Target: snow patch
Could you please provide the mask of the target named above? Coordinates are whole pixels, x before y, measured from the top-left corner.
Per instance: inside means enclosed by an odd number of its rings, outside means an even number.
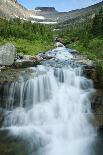
[[[38,23],[45,24],[57,24],[57,22],[40,22]]]
[[[42,16],[30,15],[31,18],[40,19],[46,19]]]

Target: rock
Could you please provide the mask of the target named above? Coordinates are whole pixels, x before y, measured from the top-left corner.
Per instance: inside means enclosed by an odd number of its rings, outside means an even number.
[[[14,62],[15,56],[16,54],[16,50],[14,45],[12,44],[7,43],[7,44],[1,46],[0,49],[0,65],[3,66],[11,66]]]
[[[24,58],[24,54],[22,53],[18,53],[17,56],[19,59],[23,59]]]
[[[64,47],[64,45],[60,42],[56,42],[56,46],[59,47]]]
[[[95,91],[97,92],[96,93],[92,99],[91,106],[92,106],[92,110],[97,113],[102,113],[103,115],[103,89],[99,89]]]
[[[56,11],[54,7],[36,7],[35,10],[47,11],[54,12]]]
[[[34,56],[28,55],[24,55],[23,60],[28,61],[28,60],[39,61],[43,60],[43,58],[42,57],[38,55]]]
[[[64,43],[61,38],[56,37],[54,41],[56,42],[60,42],[60,43],[64,44]]]
[[[42,60],[46,60],[51,59],[54,57],[52,56],[51,56],[50,52],[42,52],[44,53],[40,53],[36,56],[38,57]]]
[[[44,59],[40,56],[38,55],[36,56],[35,56],[34,60],[38,61],[42,61]]]
[[[15,137],[10,134],[9,130],[3,129],[5,130],[0,130],[0,155],[28,155],[28,147],[27,143],[23,141],[23,140],[18,137],[15,136]]]
[[[4,120],[4,115],[3,110],[2,112],[0,107],[0,126],[1,128]]]
[[[37,65],[41,63],[39,62],[43,60],[43,58],[38,55],[37,56],[25,55],[24,55],[22,60],[19,59],[15,61],[14,66],[16,68],[23,68],[32,67]]]
[[[17,68],[23,68],[32,67],[38,65],[40,63],[37,59],[37,61],[33,60],[24,60],[20,61],[17,61],[14,63],[14,67]]]
[[[26,60],[30,60],[31,59],[31,55],[24,55],[23,59]]]
[[[20,75],[21,70],[17,69],[19,70],[15,69],[13,69],[9,67],[7,69],[5,66],[5,68],[1,70],[0,75],[0,89],[1,90],[1,85],[4,84],[13,82],[17,80],[18,80],[18,79],[21,74]],[[2,92],[3,91],[1,91],[0,92],[0,96]]]
[[[12,2],[17,3],[17,0],[11,0]]]
[[[79,63],[81,63],[91,67],[95,65],[94,64],[92,60],[86,59],[81,59],[76,61]]]

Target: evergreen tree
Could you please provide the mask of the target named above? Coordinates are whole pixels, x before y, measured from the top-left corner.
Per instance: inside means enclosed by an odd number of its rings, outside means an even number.
[[[101,11],[100,9],[99,14],[95,15],[95,17],[94,17],[91,31],[94,35],[103,35],[103,8],[101,8]]]

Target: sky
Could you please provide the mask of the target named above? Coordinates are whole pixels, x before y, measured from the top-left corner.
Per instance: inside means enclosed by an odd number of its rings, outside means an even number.
[[[39,6],[41,7],[45,6],[44,7],[50,6],[48,7],[55,7],[57,11],[61,11],[61,12],[73,10],[83,8],[99,2],[103,1],[103,0],[18,0],[19,3],[23,5],[27,8],[30,9],[34,9],[34,8]]]

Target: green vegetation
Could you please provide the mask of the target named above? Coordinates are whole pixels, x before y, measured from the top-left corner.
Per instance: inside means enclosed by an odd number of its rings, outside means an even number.
[[[25,54],[29,54],[33,55],[36,54],[41,51],[46,51],[52,48],[53,48],[54,44],[53,43],[53,33],[50,27],[51,26],[46,26],[41,24],[35,23],[34,24],[29,21],[30,22],[19,20],[21,19],[12,19],[8,21],[9,20],[4,19],[0,19],[0,44],[5,44],[3,43],[9,42],[13,43],[16,47],[17,48],[17,52],[23,52]]]
[[[103,81],[103,10],[101,9],[99,13],[100,14],[95,15],[95,17],[92,22],[93,23],[86,23],[79,25],[77,25],[73,27],[68,27],[68,26],[59,34],[61,38],[63,38],[64,41],[67,46],[78,50],[81,54],[85,55],[90,59],[94,61],[97,65],[98,71],[98,75],[100,75],[101,79],[99,80]]]
[[[71,26],[66,25],[59,31],[55,32],[54,33],[53,28],[57,28],[55,26],[45,25],[40,24],[36,23],[32,23],[27,21],[25,21],[18,19],[12,19],[8,21],[9,20],[4,19],[0,19],[0,44],[5,44],[3,43],[9,42],[13,43],[16,47],[17,48],[17,52],[22,52],[26,54],[34,55],[41,51],[46,51],[50,49],[54,48],[54,43],[53,39],[56,35],[62,38],[67,46],[76,49],[82,54],[86,55],[89,59],[91,59],[96,63],[98,68],[98,72],[101,76],[103,82],[103,9],[101,9],[99,13],[93,18],[92,22],[86,23],[76,24],[76,23]]]

